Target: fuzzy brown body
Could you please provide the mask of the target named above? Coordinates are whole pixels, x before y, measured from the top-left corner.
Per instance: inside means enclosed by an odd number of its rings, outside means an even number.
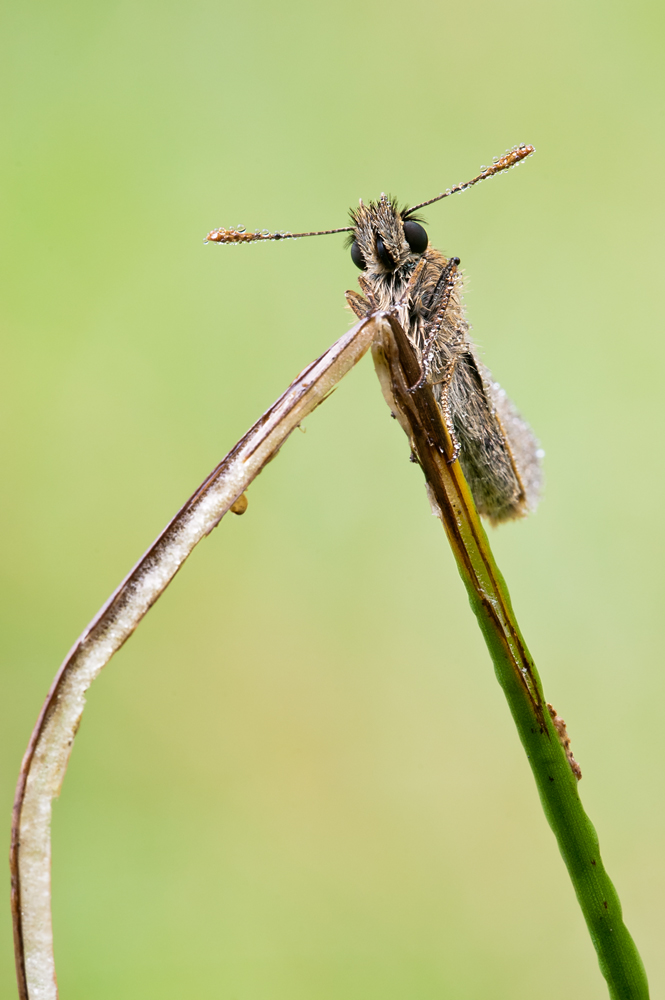
[[[346,293],[350,307],[361,319],[371,311],[397,309],[399,321],[418,355],[422,370],[422,380],[431,384],[444,416],[478,511],[495,523],[525,515],[535,508],[541,491],[541,452],[533,433],[478,356],[477,350],[471,339],[461,300],[462,278],[457,268],[458,258],[448,258],[429,246],[422,252],[413,252],[406,239],[404,224],[410,222],[408,214],[400,212],[394,202],[382,195],[380,201],[361,206],[352,213],[355,260],[365,267],[359,281],[364,297],[354,292]]]

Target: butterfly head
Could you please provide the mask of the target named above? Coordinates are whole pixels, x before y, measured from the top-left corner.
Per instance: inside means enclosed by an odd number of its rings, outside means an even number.
[[[365,205],[361,200],[358,208],[351,211],[352,233],[350,240],[350,251],[353,262],[360,269],[367,272],[370,277],[395,274],[408,262],[424,253],[428,245],[427,233],[418,220],[411,218],[406,210],[400,211],[395,200],[382,194],[379,200]]]

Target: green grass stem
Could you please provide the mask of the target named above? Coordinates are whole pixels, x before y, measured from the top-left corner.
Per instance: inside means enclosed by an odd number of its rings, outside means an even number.
[[[443,523],[474,612],[493,661],[496,675],[505,695],[534,776],[545,815],[556,838],[597,953],[601,971],[607,982],[612,1000],[648,1000],[649,993],[645,970],[634,942],[623,921],[620,900],[601,859],[597,834],[580,800],[577,781],[549,713],[537,670],[519,629],[505,583],[497,567],[458,460],[449,464],[453,446],[429,385],[410,393],[407,387],[417,384],[420,372],[418,360],[398,322],[391,320],[392,334],[374,349],[375,362],[384,390],[388,384],[402,424],[410,437],[414,454],[424,471],[432,501]]]

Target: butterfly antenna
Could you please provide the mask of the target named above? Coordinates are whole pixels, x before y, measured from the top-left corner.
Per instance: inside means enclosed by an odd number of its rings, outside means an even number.
[[[353,227],[347,227],[322,231],[303,232],[295,234],[287,231],[279,231],[272,233],[267,230],[256,230],[250,233],[244,227],[240,226],[235,228],[219,228],[209,232],[204,242],[214,242],[222,244],[237,244],[261,241],[295,239],[312,236],[325,235],[352,231]]]
[[[491,166],[482,168],[481,173],[471,180],[448,189],[435,197],[411,207],[401,216],[405,218],[415,211],[441,200],[457,192],[465,190],[478,183],[500,172],[515,166],[536,151],[533,145],[521,144],[506,152],[503,156],[495,158]]]

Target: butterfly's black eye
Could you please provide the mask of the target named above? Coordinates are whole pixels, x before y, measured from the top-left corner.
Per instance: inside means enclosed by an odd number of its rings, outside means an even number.
[[[386,247],[381,237],[377,236],[376,243],[376,251],[380,261],[388,270],[394,270],[395,266],[395,262]]]
[[[357,241],[354,241],[351,246],[350,251],[352,260],[356,267],[362,270],[366,269],[366,264]]]
[[[428,243],[428,237],[426,231],[421,225],[414,221],[407,220],[403,223],[404,235],[406,240],[412,252],[421,254],[427,249]]]

